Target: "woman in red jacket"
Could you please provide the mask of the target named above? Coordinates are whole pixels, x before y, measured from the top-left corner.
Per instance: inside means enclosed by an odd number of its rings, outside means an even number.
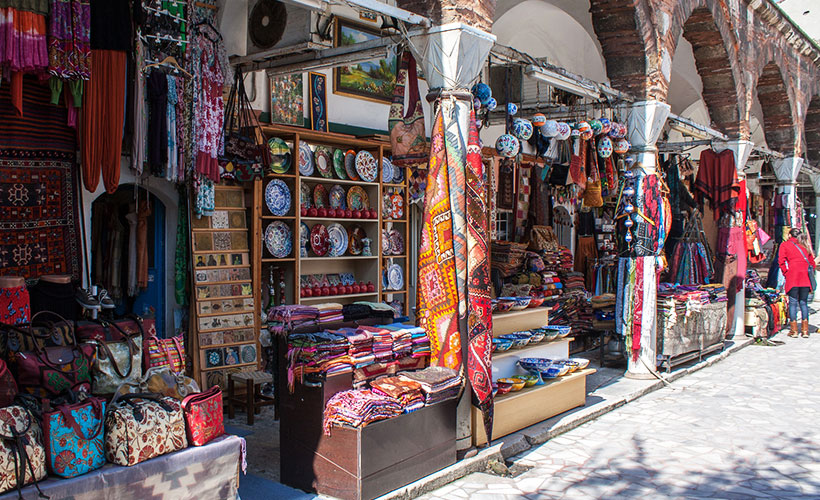
[[[789,297],[790,337],[797,337],[797,310],[799,305],[802,317],[802,334],[804,338],[809,336],[808,320],[809,314],[807,300],[811,291],[811,285],[808,268],[816,266],[812,252],[798,242],[801,233],[800,229],[791,229],[790,234],[790,239],[780,245],[778,262],[785,278],[785,290]]]

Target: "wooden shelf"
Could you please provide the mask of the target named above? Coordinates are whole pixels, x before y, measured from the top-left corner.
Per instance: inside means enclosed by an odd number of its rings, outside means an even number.
[[[295,262],[295,258],[291,257],[289,258],[263,258],[261,259],[262,263],[280,263]]]
[[[496,337],[504,334],[546,326],[548,323],[548,316],[549,308],[537,307],[535,308],[530,308],[519,311],[506,312],[502,313],[493,313],[493,336]]]
[[[339,257],[303,257],[299,260],[303,261],[324,261],[347,260],[361,260],[378,259],[378,256],[343,256]]]
[[[301,221],[310,221],[323,222],[327,221],[342,222],[369,223],[379,223],[378,219],[368,219],[344,218],[316,217],[312,217],[307,216],[301,217]]]
[[[294,216],[281,216],[267,215],[263,215],[261,218],[264,220],[294,220],[297,218]]]
[[[300,176],[301,183],[310,182],[328,184],[353,185],[368,186],[379,187],[379,182],[377,181],[367,182],[369,181],[361,181],[345,180],[333,178],[316,177],[310,176]]]
[[[377,149],[383,144],[374,140],[360,139],[347,135],[329,132],[321,132],[303,128],[272,125],[262,125],[261,128],[264,134],[269,137],[280,137],[286,140],[293,140],[297,134],[300,140],[311,144],[322,145],[330,145],[339,146],[340,149],[350,149],[354,148],[367,149]],[[298,159],[298,154],[292,155],[294,159]]]
[[[402,255],[382,255],[382,257],[386,259],[395,258],[405,258],[408,256],[404,254],[400,254]]]
[[[382,186],[385,187],[400,188],[402,189],[406,187],[406,185],[404,184],[383,183],[382,183]]]
[[[277,174],[273,173],[267,173],[265,177],[266,179],[281,178],[296,178],[296,174],[294,173]],[[292,164],[290,168],[294,167],[293,166]]]
[[[492,358],[494,362],[510,357],[539,357],[529,354],[535,349],[548,347],[552,345],[559,345],[562,343],[567,343],[575,339],[572,337],[565,337],[563,338],[559,338],[549,341],[545,341],[525,346],[521,348],[515,348],[502,352],[497,352],[493,353]]]
[[[407,293],[407,290],[406,289],[398,290],[393,290],[383,289],[382,292],[384,294],[403,294]]]
[[[300,302],[311,301],[330,301],[339,299],[350,298],[364,297],[373,296],[377,296],[379,292],[368,292],[366,293],[335,295],[312,297],[300,297]]]

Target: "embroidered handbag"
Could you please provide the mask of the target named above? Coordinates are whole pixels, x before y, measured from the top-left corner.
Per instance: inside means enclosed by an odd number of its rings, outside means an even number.
[[[12,325],[0,324],[0,357],[9,360],[18,352],[29,352],[35,350],[35,345],[42,347],[52,347],[69,345],[75,342],[75,338],[73,324],[56,313],[49,311],[40,311],[32,316],[30,322],[25,324]]]
[[[106,334],[101,337],[96,334],[94,339],[85,343],[95,348],[96,354],[92,368],[93,381],[92,394],[107,395],[113,394],[120,385],[127,381],[140,379],[142,374],[142,327],[139,321],[128,321],[138,327],[138,332],[127,331],[121,328],[117,322],[110,323],[100,322]],[[114,337],[119,339],[115,341],[107,340],[106,336],[109,340]],[[113,335],[109,332],[113,329],[117,334]]]
[[[173,372],[185,372],[185,360],[184,339],[182,335],[177,336],[166,339],[161,339],[156,336],[156,330],[152,335],[150,330],[147,330],[147,334],[144,338],[144,345],[143,354],[146,371],[151,368],[168,366]]]
[[[224,434],[222,390],[217,385],[212,388],[204,392],[187,396],[182,403],[185,416],[188,442],[195,446],[201,446]]]
[[[103,427],[105,410],[105,401],[100,398],[90,397],[80,403],[60,406],[55,411],[44,414],[43,427],[48,468],[51,473],[66,478],[78,476],[99,468],[105,464]]]
[[[17,488],[19,497],[21,487],[43,479],[47,476],[45,450],[42,443],[42,431],[35,418],[23,406],[14,405],[0,408],[0,493]]]
[[[402,55],[389,114],[388,125],[392,150],[392,164],[401,167],[407,167],[426,168],[429,155],[429,147],[426,136],[423,110],[419,94],[416,62],[409,50]],[[409,83],[408,114],[404,114],[405,83]]]
[[[33,342],[33,350],[28,352],[18,352],[15,357],[15,365],[19,390],[42,397],[52,397],[57,396],[67,390],[91,392],[91,376],[90,367],[94,357],[94,347],[87,345],[78,346],[74,341],[73,330],[70,336],[66,336],[67,345],[42,347],[39,342]],[[20,338],[35,337],[29,324],[29,328]]]
[[[5,407],[13,404],[14,398],[17,394],[17,384],[6,363],[0,358],[0,407]]]
[[[105,454],[107,460],[118,465],[131,466],[161,455],[173,452],[187,447],[185,426],[181,402],[172,398],[146,393],[136,393],[119,396],[112,402],[105,418]]]
[[[222,177],[242,182],[261,178],[269,167],[270,163],[269,151],[265,144],[258,120],[245,91],[243,75],[240,70],[236,70],[228,99],[226,104],[223,124],[224,146],[224,152],[219,158],[219,163],[223,170]]]
[[[175,373],[167,366],[149,369],[141,379],[126,382],[119,387],[115,393],[115,397],[122,394],[133,393],[154,393],[180,400],[183,400],[186,396],[200,392],[200,388],[196,381],[182,373]]]

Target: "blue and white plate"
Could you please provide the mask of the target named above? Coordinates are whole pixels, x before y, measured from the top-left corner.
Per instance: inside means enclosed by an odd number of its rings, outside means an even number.
[[[267,184],[265,192],[265,201],[268,208],[273,215],[278,216],[284,216],[289,212],[291,205],[291,194],[289,188],[282,180],[274,179]]]
[[[393,178],[392,182],[396,184],[400,184],[404,182],[404,167],[401,167],[393,165]]]
[[[293,243],[290,228],[283,221],[275,221],[266,227],[264,238],[266,247],[274,258],[285,258],[289,256],[292,250]]]
[[[330,208],[337,209],[346,209],[346,193],[343,187],[339,185],[334,185],[329,192],[329,202]]]
[[[394,168],[391,162],[388,158],[384,157],[382,159],[382,182],[387,183],[392,183],[394,176]]]
[[[299,173],[304,176],[309,176],[313,174],[315,169],[314,158],[313,152],[308,144],[304,142],[300,142],[299,151]]]
[[[387,274],[388,284],[388,288],[392,290],[401,290],[404,284],[403,279],[403,272],[401,267],[397,264],[393,264],[388,267]]]
[[[342,285],[352,285],[355,283],[355,279],[353,274],[351,273],[340,273],[340,277]]]
[[[333,223],[327,226],[327,230],[330,241],[329,255],[333,257],[341,257],[347,251],[348,243],[348,236],[347,232],[341,224]]]

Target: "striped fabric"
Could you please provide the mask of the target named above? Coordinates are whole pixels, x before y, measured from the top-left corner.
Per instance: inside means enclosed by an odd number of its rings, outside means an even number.
[[[48,85],[35,78],[26,76],[23,86],[23,115],[19,115],[12,105],[10,85],[0,85],[0,121],[4,130],[0,137],[0,149],[26,151],[28,157],[37,157],[39,153],[63,152],[73,155],[76,149],[75,131],[67,125],[67,108],[50,104],[51,91]]]

